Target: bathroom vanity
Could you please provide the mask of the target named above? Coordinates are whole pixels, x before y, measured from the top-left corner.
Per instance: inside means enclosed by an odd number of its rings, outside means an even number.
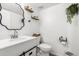
[[[39,43],[39,39],[36,37],[22,36],[21,37],[14,39],[6,39],[0,40],[0,56],[35,56],[36,54],[36,48]]]
[[[10,36],[11,36],[11,39],[4,39],[0,40],[0,56],[33,56],[31,55],[35,56],[36,54],[36,48],[39,43],[39,39],[37,37],[25,36],[20,36],[18,35],[18,31],[22,29],[25,25],[25,21],[23,20],[25,20],[24,11],[20,4],[16,3],[10,3],[12,4],[4,3],[0,3],[0,25],[1,25],[7,29],[7,30],[14,31]],[[7,8],[8,7],[10,8]]]

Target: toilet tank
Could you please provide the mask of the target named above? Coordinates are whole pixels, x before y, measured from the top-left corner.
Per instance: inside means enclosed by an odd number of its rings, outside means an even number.
[[[48,36],[42,35],[38,38],[40,38],[40,42],[43,43],[50,43],[48,39]]]

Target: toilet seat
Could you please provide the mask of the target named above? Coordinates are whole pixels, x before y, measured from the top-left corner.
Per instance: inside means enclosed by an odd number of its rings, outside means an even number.
[[[50,52],[52,48],[51,45],[47,44],[48,43],[43,43],[37,46],[43,51],[46,52]]]

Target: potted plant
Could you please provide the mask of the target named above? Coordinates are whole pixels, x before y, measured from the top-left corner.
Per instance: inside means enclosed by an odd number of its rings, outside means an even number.
[[[72,18],[77,14],[78,16],[78,3],[74,3],[76,4],[72,4],[66,9],[67,21],[68,22],[71,24],[72,22]]]

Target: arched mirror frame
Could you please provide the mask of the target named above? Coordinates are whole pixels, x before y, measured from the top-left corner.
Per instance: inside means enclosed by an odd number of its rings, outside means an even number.
[[[20,27],[22,28],[15,29],[11,29],[6,26],[7,25],[2,24],[2,14],[0,13],[0,24],[6,28],[8,30],[21,30],[25,25],[24,21],[25,19],[24,15],[24,11],[21,6],[20,4],[16,3],[15,4],[19,6],[23,12],[23,16],[22,14],[23,18],[22,17],[21,22],[24,24]],[[0,2],[0,10],[1,12],[2,7]]]

